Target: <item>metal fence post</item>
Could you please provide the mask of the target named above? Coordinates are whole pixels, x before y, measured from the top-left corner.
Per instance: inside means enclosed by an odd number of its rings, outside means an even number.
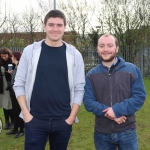
[[[142,76],[143,76],[143,53],[144,49],[142,44],[141,46],[140,51],[141,58],[140,56],[141,60],[140,58],[140,68]]]

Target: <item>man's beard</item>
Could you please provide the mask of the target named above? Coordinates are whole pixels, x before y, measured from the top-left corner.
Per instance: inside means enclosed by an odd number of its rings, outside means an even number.
[[[106,58],[102,58],[104,57],[100,55],[101,60],[104,62],[112,62],[116,56],[116,53],[115,53],[110,56],[111,57],[104,59]]]

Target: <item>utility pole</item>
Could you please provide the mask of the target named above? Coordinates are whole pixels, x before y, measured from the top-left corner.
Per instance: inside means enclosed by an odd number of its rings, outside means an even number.
[[[56,9],[56,0],[54,0],[54,9]]]
[[[2,13],[1,8],[2,8],[1,4],[1,0],[0,1],[0,16]]]

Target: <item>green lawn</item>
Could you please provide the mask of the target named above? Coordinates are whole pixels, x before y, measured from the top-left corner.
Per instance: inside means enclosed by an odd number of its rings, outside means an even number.
[[[73,130],[70,141],[68,146],[68,150],[94,150],[93,137],[94,116],[93,114],[88,112],[85,110],[83,105],[82,105],[78,115],[78,117],[80,121],[78,124],[74,124],[73,126]],[[139,143],[139,150],[150,150],[150,116],[149,118],[150,110],[150,78],[144,78],[145,87],[147,92],[147,97],[144,105],[141,110],[137,112],[137,131]],[[0,136],[0,150],[23,150],[24,148],[24,137],[17,139],[14,138],[14,135],[6,135],[6,130],[3,130],[2,134]],[[0,116],[4,122],[4,118],[2,109],[0,109]],[[46,150],[50,149],[49,148],[47,143],[46,148]]]

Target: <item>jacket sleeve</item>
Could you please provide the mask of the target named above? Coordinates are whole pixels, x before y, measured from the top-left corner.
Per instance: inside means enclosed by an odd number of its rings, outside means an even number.
[[[105,109],[109,107],[105,105],[98,102],[94,93],[94,91],[91,83],[89,77],[88,79],[88,75],[86,75],[86,79],[85,90],[83,101],[85,108],[87,111],[92,112],[97,116],[104,116],[105,113],[101,112]]]
[[[142,78],[140,71],[136,66],[136,78],[133,82],[131,86],[131,97],[122,101],[121,103],[116,103],[116,104],[112,106],[114,112],[117,118],[123,116],[121,115],[125,115],[127,116],[133,114],[137,111],[143,106],[146,96],[146,94]]]
[[[77,50],[76,53],[77,51],[76,55],[77,55],[75,62],[76,60],[76,64],[74,64],[76,68],[75,70],[74,81],[74,94],[73,103],[75,103],[79,105],[81,105],[83,100],[84,89],[85,81],[84,65],[84,64],[82,56]]]
[[[27,63],[28,64],[26,56],[26,51],[24,50],[20,59],[16,74],[15,79],[14,85],[13,88],[15,92],[16,96],[17,97],[23,95],[25,95],[25,87],[27,72],[27,65],[28,67]]]

